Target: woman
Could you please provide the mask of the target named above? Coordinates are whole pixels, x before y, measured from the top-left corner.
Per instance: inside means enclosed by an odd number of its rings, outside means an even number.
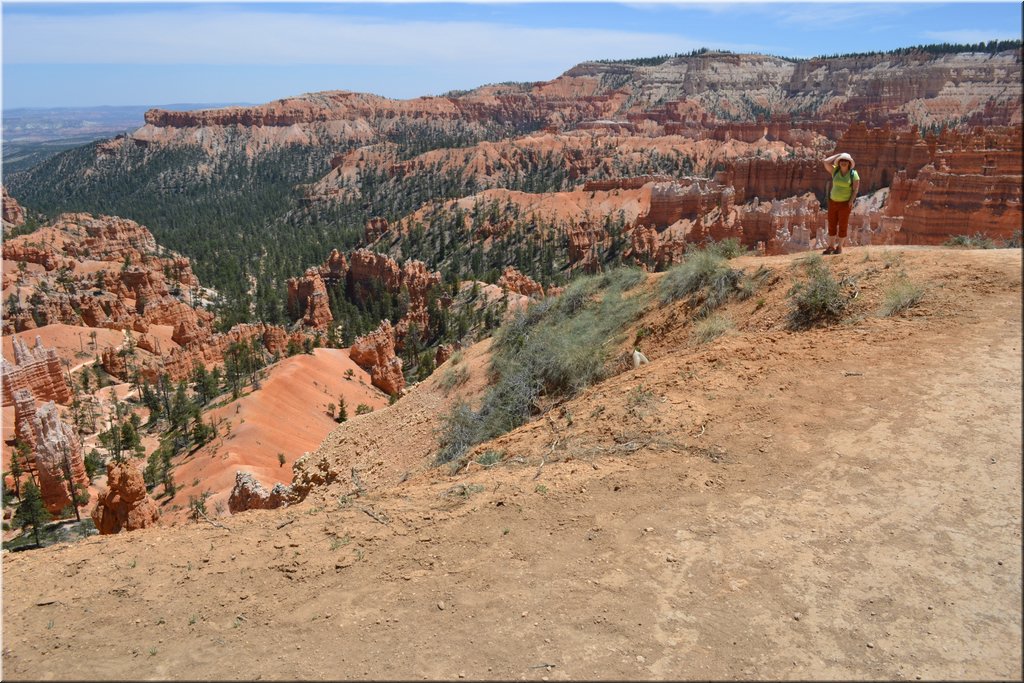
[[[828,171],[832,178],[828,204],[828,244],[823,254],[840,254],[847,238],[849,217],[859,189],[859,175],[854,169],[855,162],[850,154],[844,152],[832,155],[823,160],[824,168]]]

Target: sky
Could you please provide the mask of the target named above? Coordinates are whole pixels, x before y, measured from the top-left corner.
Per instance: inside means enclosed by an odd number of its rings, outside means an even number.
[[[548,81],[583,61],[657,56],[707,48],[796,58],[891,49],[931,43],[1021,40],[1022,6],[1019,1],[938,3],[861,1],[855,2],[457,2],[283,3],[261,2],[98,3],[2,1],[2,108],[203,103],[256,103],[323,90],[348,90],[404,99],[509,81]]]

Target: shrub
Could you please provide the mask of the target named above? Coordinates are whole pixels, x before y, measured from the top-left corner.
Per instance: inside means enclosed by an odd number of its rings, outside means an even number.
[[[705,344],[715,339],[733,327],[732,322],[727,318],[718,314],[714,314],[704,319],[695,325],[691,337],[694,343],[700,345]]]
[[[741,244],[738,238],[734,237],[730,237],[720,241],[714,242],[709,242],[703,249],[716,254],[724,259],[731,259],[748,254],[748,249]]]
[[[697,318],[706,317],[734,296],[742,301],[749,298],[772,272],[762,265],[753,275],[745,275],[742,271],[730,268],[725,259],[719,252],[709,249],[703,249],[695,252],[681,264],[669,270],[660,283],[660,297],[663,303],[669,303],[693,295],[701,304],[696,313]]]
[[[476,459],[476,462],[481,465],[488,468],[493,466],[502,461],[504,457],[504,451],[488,450],[479,455]]]
[[[469,372],[467,367],[463,366],[456,368],[450,368],[444,372],[438,381],[438,387],[442,390],[445,395],[449,394],[451,390],[465,383],[469,378]]]
[[[790,293],[792,308],[789,317],[791,328],[800,329],[838,320],[845,312],[848,302],[842,291],[842,284],[835,279],[819,255],[816,254],[805,260],[808,274],[808,281],[795,284]]]
[[[997,247],[996,243],[989,237],[981,232],[977,232],[973,235],[959,235],[950,237],[944,244],[944,246],[970,248],[991,249]]]
[[[104,469],[105,463],[103,458],[97,449],[93,448],[84,458],[84,465],[87,476],[90,481],[101,473]]]
[[[355,412],[356,415],[362,415],[367,414],[373,412],[373,408],[367,404],[361,403],[357,405]]]
[[[644,296],[624,297],[620,288],[637,279],[635,275],[586,276],[571,284],[562,295],[533,304],[496,331],[489,374],[492,384],[485,394],[477,412],[460,403],[444,418],[439,437],[438,465],[455,460],[474,444],[496,437],[521,425],[539,411],[538,401],[543,397],[556,400],[573,396],[587,386],[608,376],[612,348],[623,341],[628,324],[637,317],[644,304]]]
[[[622,292],[628,291],[645,280],[648,274],[639,267],[626,267],[624,266],[610,270],[600,278],[599,283],[602,288],[613,289]]]
[[[466,403],[459,403],[448,413],[442,416],[442,422],[439,439],[441,447],[436,457],[437,464],[442,464],[454,461],[460,457],[478,440],[480,418]]]
[[[566,315],[573,315],[582,309],[601,286],[602,281],[608,281],[608,275],[602,277],[596,276],[589,276],[579,277],[571,282],[562,294],[553,300],[561,312]]]
[[[892,316],[903,312],[919,304],[923,298],[924,294],[923,288],[905,279],[901,279],[886,291],[885,300],[880,313],[884,316]]]
[[[663,303],[669,303],[681,299],[702,289],[718,277],[722,277],[724,272],[730,270],[722,257],[715,253],[705,250],[700,250],[695,252],[679,265],[670,269],[662,279],[660,283],[660,297]]]
[[[1022,235],[1024,235],[1024,231],[1018,229],[1011,237],[1010,239],[1006,240],[1005,245],[1006,248],[1021,248],[1022,244]]]

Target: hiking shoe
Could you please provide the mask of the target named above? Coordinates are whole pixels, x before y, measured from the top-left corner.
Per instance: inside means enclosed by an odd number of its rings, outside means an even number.
[[[840,246],[838,247],[837,247],[831,252],[834,254],[841,254],[842,252],[842,247]]]
[[[822,253],[824,255],[830,255],[836,253],[835,249],[831,247],[827,247]]]

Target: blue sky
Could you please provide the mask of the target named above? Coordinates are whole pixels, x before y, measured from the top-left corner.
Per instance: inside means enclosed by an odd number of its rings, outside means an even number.
[[[263,102],[307,92],[344,89],[403,99],[506,81],[547,81],[585,60],[640,57],[688,51],[703,47],[795,57],[890,49],[930,43],[1021,39],[1021,4],[1015,0],[991,3],[793,2],[633,2],[279,3],[83,3],[4,1],[2,8],[3,108],[227,102]]]

